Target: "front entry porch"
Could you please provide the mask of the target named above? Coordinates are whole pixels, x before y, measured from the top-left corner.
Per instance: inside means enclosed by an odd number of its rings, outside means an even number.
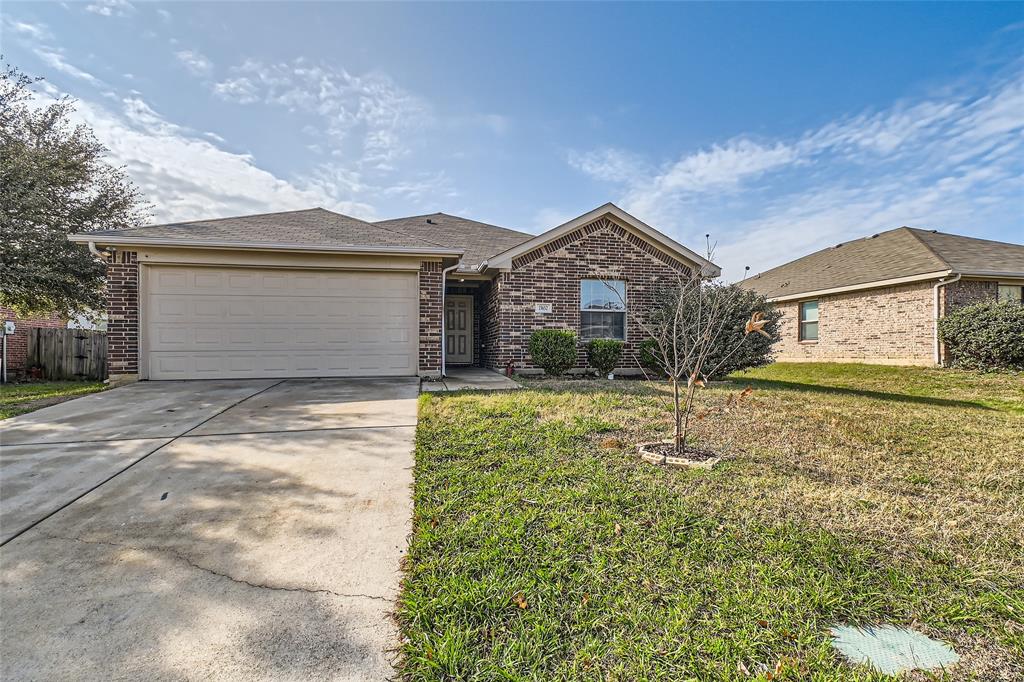
[[[505,375],[489,369],[478,367],[462,366],[464,367],[452,367],[447,370],[447,376],[441,380],[435,381],[424,381],[421,385],[421,392],[450,392],[468,390],[490,391],[495,390],[513,390],[523,388],[520,384]]]
[[[491,285],[489,280],[471,279],[455,274],[449,277],[445,291],[443,348],[446,374],[450,375],[452,370],[458,368],[486,366],[484,359],[486,351],[483,336],[485,332],[483,317],[485,313],[485,297]]]

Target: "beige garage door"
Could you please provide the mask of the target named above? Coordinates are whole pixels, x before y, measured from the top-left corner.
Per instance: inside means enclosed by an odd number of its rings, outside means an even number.
[[[415,375],[417,366],[417,277],[415,273],[176,266],[149,266],[146,271],[142,362],[147,367],[149,379],[174,379]]]

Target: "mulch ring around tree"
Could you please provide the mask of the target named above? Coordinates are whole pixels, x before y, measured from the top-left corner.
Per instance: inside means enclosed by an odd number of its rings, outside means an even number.
[[[661,441],[640,444],[637,449],[642,460],[653,464],[680,467],[692,467],[709,469],[716,465],[721,459],[720,454],[708,449],[687,445],[683,451],[677,454],[673,441]]]

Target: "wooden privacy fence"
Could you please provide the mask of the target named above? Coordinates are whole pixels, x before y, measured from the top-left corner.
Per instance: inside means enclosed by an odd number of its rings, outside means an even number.
[[[40,367],[45,379],[97,379],[102,380],[107,378],[107,345],[105,332],[76,329],[46,328],[34,328],[29,330],[27,360],[27,368]]]

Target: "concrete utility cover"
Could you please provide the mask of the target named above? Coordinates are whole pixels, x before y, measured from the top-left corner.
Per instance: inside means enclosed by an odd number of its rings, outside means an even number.
[[[946,668],[959,661],[960,657],[945,643],[930,638],[914,630],[890,625],[874,627],[835,626],[831,629],[834,647],[854,664],[866,663],[882,673],[892,675],[916,669],[926,669]]]

